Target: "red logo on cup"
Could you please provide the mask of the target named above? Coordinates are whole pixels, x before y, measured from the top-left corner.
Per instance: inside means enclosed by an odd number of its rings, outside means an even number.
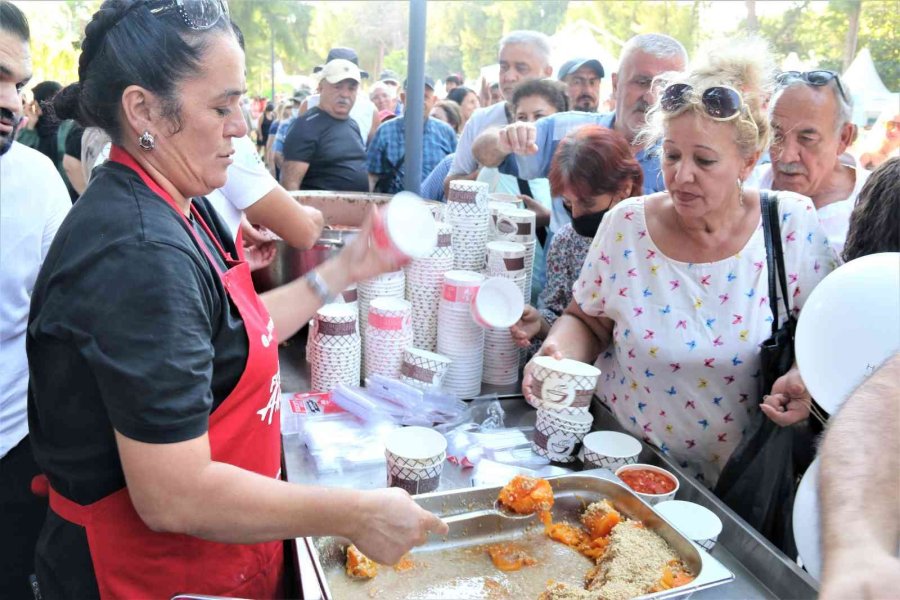
[[[443,298],[448,301],[455,302],[470,303],[476,295],[478,288],[469,286],[456,286],[445,284],[443,287]]]
[[[401,330],[403,327],[405,319],[401,316],[390,316],[380,315],[376,313],[369,313],[368,323],[377,329],[386,330]]]

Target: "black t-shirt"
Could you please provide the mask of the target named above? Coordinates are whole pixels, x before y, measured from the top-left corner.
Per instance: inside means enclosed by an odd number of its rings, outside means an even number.
[[[368,178],[366,164],[366,153],[357,123],[352,119],[336,119],[317,107],[315,107],[296,119],[288,131],[284,144],[283,153],[285,161],[298,161],[308,163],[309,168],[301,183],[301,190],[368,191]]]
[[[30,371],[28,405],[30,434],[36,460],[57,492],[83,505],[95,501],[126,485],[112,430],[145,443],[171,443],[193,439],[208,431],[209,414],[230,394],[244,370],[248,352],[246,330],[219,277],[186,228],[182,219],[129,168],[109,161],[95,170],[90,187],[69,213],[55,237],[34,287],[26,345]],[[45,598],[94,596],[96,588],[84,530],[51,514],[38,542],[37,563]],[[227,252],[235,253],[228,229],[204,198],[194,203]],[[216,247],[206,238],[214,258]]]

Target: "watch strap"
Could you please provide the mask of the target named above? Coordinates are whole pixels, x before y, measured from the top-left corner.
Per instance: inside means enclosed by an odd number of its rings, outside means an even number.
[[[326,283],[318,271],[316,269],[309,271],[303,276],[312,290],[323,304],[328,304],[334,301],[337,296],[337,294],[331,292]]]

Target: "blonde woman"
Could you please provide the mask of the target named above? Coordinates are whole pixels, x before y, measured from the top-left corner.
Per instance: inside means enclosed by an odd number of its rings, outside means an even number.
[[[598,396],[627,430],[655,445],[703,484],[713,487],[754,412],[759,410],[759,344],[770,335],[772,314],[769,308],[766,256],[761,220],[759,191],[742,186],[770,139],[770,128],[761,107],[770,72],[758,53],[736,48],[711,55],[707,64],[666,80],[650,113],[644,137],[649,147],[662,140],[661,165],[666,191],[620,202],[607,214],[592,244],[574,290],[574,300],[553,326],[540,353],[599,363],[604,375],[598,385]],[[781,191],[778,196],[791,310],[798,311],[813,288],[837,264],[808,198]],[[774,402],[791,412],[809,397],[795,368],[777,381],[770,393]],[[530,395],[530,368],[526,368],[524,394]]]

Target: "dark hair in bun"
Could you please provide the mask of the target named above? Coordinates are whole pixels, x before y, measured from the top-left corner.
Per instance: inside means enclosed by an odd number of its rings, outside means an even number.
[[[199,72],[201,60],[213,35],[232,31],[230,22],[224,17],[207,31],[195,31],[188,28],[176,10],[154,15],[147,9],[145,0],[106,0],[86,27],[79,63],[79,82],[66,87],[54,98],[54,108],[59,119],[74,118],[83,125],[102,128],[117,144],[121,142],[123,130],[120,110],[122,93],[128,86],[137,85],[152,92],[162,99],[164,116],[172,120],[174,131],[180,129],[180,102],[175,93],[179,82]]]

